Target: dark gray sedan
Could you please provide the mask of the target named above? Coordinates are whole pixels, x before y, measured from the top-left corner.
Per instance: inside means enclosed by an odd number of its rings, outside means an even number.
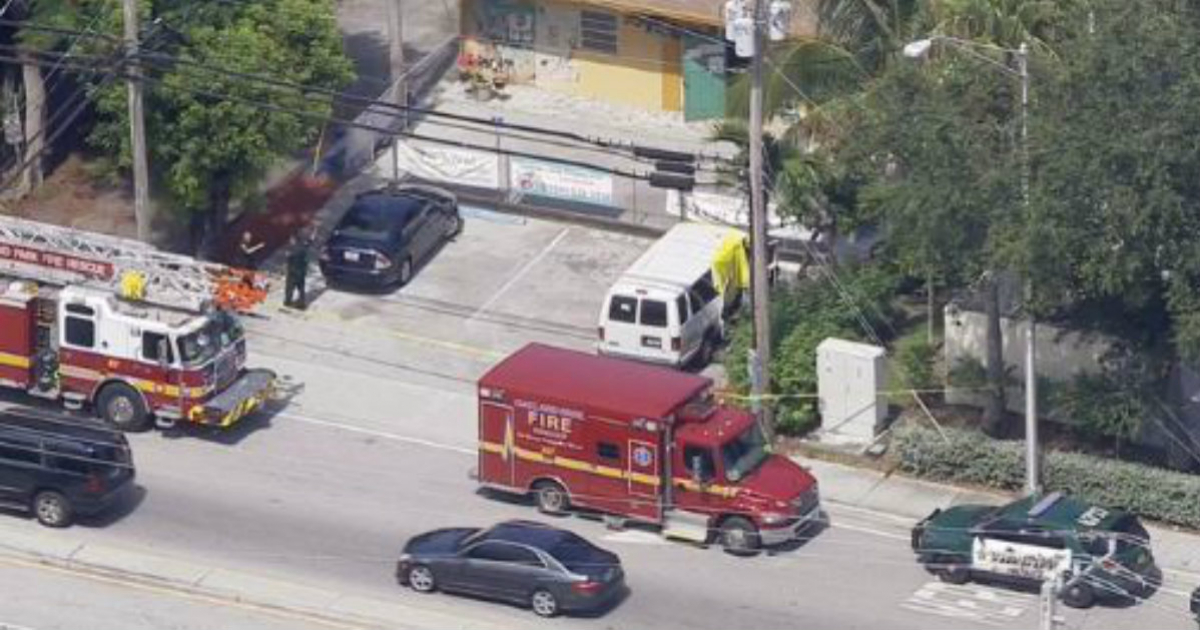
[[[594,545],[574,533],[531,521],[507,521],[487,529],[469,528],[440,529],[416,536],[406,544],[397,566],[397,580],[424,594],[441,589],[529,606],[539,616],[548,617],[567,612],[590,612],[602,609],[613,603],[624,591],[624,576],[618,556]]]

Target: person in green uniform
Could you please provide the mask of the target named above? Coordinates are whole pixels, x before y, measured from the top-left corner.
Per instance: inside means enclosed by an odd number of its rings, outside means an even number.
[[[293,235],[289,241],[289,250],[286,261],[286,276],[284,305],[302,310],[306,309],[307,305],[306,290],[306,279],[309,263],[309,238],[304,235]],[[293,299],[294,294],[298,294],[298,299]]]

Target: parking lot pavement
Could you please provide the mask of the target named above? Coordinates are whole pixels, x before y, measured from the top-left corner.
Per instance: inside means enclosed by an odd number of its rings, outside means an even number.
[[[305,318],[370,335],[394,337],[449,352],[493,360],[533,340],[590,351],[595,340],[597,317],[606,289],[649,244],[649,240],[583,227],[509,216],[478,208],[464,208],[465,227],[461,235],[419,266],[414,278],[406,287],[384,292],[325,287],[319,274],[313,280],[313,301]]]

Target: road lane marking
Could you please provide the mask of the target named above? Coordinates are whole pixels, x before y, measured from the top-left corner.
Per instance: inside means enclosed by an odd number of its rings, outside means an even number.
[[[472,456],[478,455],[477,449],[464,447],[408,436],[346,424],[323,420],[286,411],[276,415],[305,423],[332,428],[413,445],[427,447]],[[829,527],[843,529],[887,539],[908,542],[911,536],[857,525],[850,525],[830,520]],[[905,518],[876,510],[854,506],[826,499],[830,503],[836,505],[838,509],[848,509],[895,521],[905,520]],[[1200,575],[1190,571],[1160,567],[1163,572],[1191,578]],[[613,542],[638,542],[632,537],[628,540],[614,537]],[[637,532],[623,532],[609,536],[618,536]]]
[[[477,455],[477,449],[446,444],[425,439],[413,437],[346,424],[323,420],[290,412],[285,411],[277,414],[277,416],[308,424],[343,430],[350,432],[398,442],[468,455]]]
[[[848,530],[893,540],[906,541],[910,541],[910,536],[893,533],[861,526],[848,525],[830,521],[829,525],[831,528]]]
[[[557,245],[569,232],[571,228],[563,228],[551,242],[533,258],[527,262],[481,306],[474,313],[469,319],[474,319],[481,313],[486,311],[530,270],[535,265],[553,250]]]
[[[835,506],[840,509],[859,512],[880,518],[910,525],[915,523],[917,519],[911,517],[885,512],[878,510],[864,507],[834,499],[826,499],[827,503]]]

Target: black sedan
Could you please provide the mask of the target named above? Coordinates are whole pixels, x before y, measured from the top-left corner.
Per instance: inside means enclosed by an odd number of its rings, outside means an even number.
[[[331,284],[353,284],[381,288],[404,285],[411,279],[417,265],[436,251],[441,244],[453,238],[462,230],[463,223],[454,194],[434,187],[415,185],[391,185],[359,194],[343,217],[320,253],[319,262],[322,273]]]
[[[551,617],[563,612],[596,612],[612,604],[625,591],[624,576],[618,556],[594,545],[574,533],[532,521],[507,521],[487,529],[469,528],[438,529],[415,537],[406,544],[397,566],[397,580],[419,592],[426,593],[441,589],[529,606],[538,616]]]

